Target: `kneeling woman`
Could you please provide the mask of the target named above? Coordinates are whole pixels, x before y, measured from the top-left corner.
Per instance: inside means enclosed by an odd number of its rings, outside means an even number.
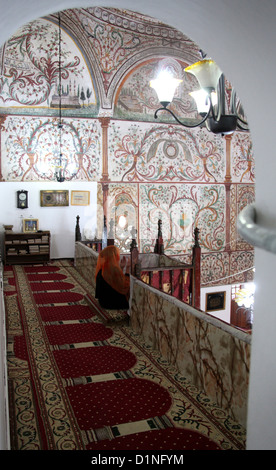
[[[103,308],[114,309],[129,309],[129,277],[125,275],[120,267],[120,252],[118,248],[114,246],[108,246],[99,253],[96,269],[96,289],[95,296]]]

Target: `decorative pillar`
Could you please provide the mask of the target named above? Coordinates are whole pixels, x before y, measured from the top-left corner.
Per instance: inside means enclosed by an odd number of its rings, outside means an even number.
[[[5,123],[6,116],[0,116],[0,181],[4,181],[2,173],[2,149],[1,132],[3,130],[5,130],[4,125],[4,121]]]
[[[201,248],[199,244],[199,229],[195,228],[194,232],[195,238],[195,242],[193,248],[193,262],[192,260],[193,268],[192,291],[192,306],[198,309],[200,309],[200,302],[201,280]]]
[[[225,215],[226,219],[225,226],[226,237],[225,242],[225,251],[230,252],[230,248],[231,216],[231,192],[232,176],[231,169],[232,171],[231,164],[231,145],[232,135],[225,135],[226,145],[226,163],[225,186]]]
[[[225,182],[228,183],[232,182],[232,177],[231,170],[232,172],[231,165],[231,146],[232,134],[228,135],[225,135],[226,145],[226,167]]]
[[[102,129],[102,179],[101,177],[103,196],[103,215],[104,219],[103,234],[106,230],[106,236],[108,231],[109,221],[109,216],[108,199],[109,187],[108,182],[110,181],[108,173],[108,129],[110,121],[110,117],[100,117],[99,119]],[[106,244],[107,242],[107,235],[106,237]]]
[[[99,120],[101,124],[102,130],[102,177],[101,181],[111,181],[109,180],[108,169],[108,129],[110,121],[110,117],[100,117]]]

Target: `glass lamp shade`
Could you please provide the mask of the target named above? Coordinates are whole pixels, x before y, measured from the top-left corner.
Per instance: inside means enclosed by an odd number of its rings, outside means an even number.
[[[200,114],[205,114],[209,112],[210,106],[209,96],[208,94],[205,90],[201,89],[199,90],[189,93],[191,97],[192,96],[196,103],[198,112]]]
[[[189,93],[195,101],[197,106],[198,113],[203,115],[204,114],[208,113],[210,109],[210,100],[209,98],[211,97],[211,102],[214,107],[217,103],[217,93],[215,92],[211,92],[211,96],[204,89],[200,89],[193,92]]]
[[[155,80],[150,81],[150,85],[156,92],[160,103],[170,103],[173,99],[177,86],[183,81],[178,79],[173,78],[171,74],[170,73],[166,71],[162,71]]]
[[[185,72],[190,73],[196,77],[199,83],[201,88],[209,90],[216,90],[218,82],[222,72],[215,62],[212,60],[203,60],[185,68]]]

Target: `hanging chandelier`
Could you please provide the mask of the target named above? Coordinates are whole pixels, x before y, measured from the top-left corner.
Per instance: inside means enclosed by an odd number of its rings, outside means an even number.
[[[58,86],[59,108],[58,126],[59,138],[59,155],[58,160],[56,164],[55,175],[56,180],[61,183],[65,181],[69,181],[73,179],[76,175],[75,173],[68,177],[65,176],[66,169],[66,165],[63,165],[62,142],[62,131],[63,127],[62,118],[62,71],[61,58],[62,54],[61,47],[61,20],[60,13],[58,13],[58,29],[59,33],[58,40],[58,52],[59,56],[58,63],[59,68],[58,71]]]
[[[225,109],[225,81],[223,73],[213,60],[205,59],[185,68],[184,71],[195,76],[200,86],[199,90],[190,93],[196,102],[198,114],[200,118],[192,122],[191,119],[185,120],[179,119],[168,106],[173,100],[176,89],[182,80],[176,78],[166,69],[160,72],[158,77],[150,82],[150,86],[156,91],[159,101],[162,107],[156,110],[154,117],[157,118],[157,114],[161,111],[165,111],[171,114],[178,124],[190,128],[206,126],[207,130],[216,134],[230,134],[237,130],[248,131],[248,124],[237,108],[237,99],[235,91],[232,89],[230,104],[230,114],[226,114]]]

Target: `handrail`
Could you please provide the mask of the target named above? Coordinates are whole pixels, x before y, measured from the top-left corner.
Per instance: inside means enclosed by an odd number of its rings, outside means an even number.
[[[256,222],[257,215],[256,210],[255,204],[250,204],[243,209],[240,213],[237,220],[237,225],[238,231],[243,238],[252,245],[254,246],[276,254],[276,230],[270,229],[263,227]]]
[[[141,272],[157,271],[161,271],[178,270],[192,270],[194,267],[192,265],[188,265],[183,264],[179,265],[168,266],[154,267],[141,267]]]

